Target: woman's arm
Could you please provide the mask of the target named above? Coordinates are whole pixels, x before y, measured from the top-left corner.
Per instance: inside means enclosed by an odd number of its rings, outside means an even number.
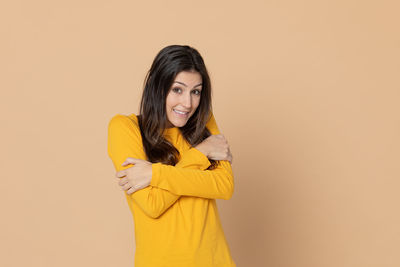
[[[213,170],[203,170],[185,169],[178,166],[174,166],[157,163],[152,164],[152,179],[149,185],[167,190],[175,194],[180,195],[193,196],[198,197],[220,199],[230,199],[233,193],[234,189],[233,173],[229,161],[220,161],[220,166]]]
[[[157,163],[152,164],[152,177],[150,185],[156,187],[164,189],[178,195],[196,196],[197,197],[220,199],[230,199],[234,190],[234,181],[233,174],[230,162],[222,159],[216,169],[212,170],[185,169],[178,166],[174,166]],[[220,133],[213,115],[212,115],[207,123],[207,127],[211,133],[211,134],[216,135]]]
[[[127,157],[131,157],[146,160],[146,156],[143,148],[139,125],[124,115],[116,115],[111,120],[108,127],[108,153],[117,171],[129,168],[130,166],[123,167],[121,164],[125,161]],[[160,188],[150,186],[137,191],[129,195],[124,191],[128,201],[135,201],[142,210],[149,216],[153,218],[157,218],[167,210],[181,196]],[[181,159],[176,165],[177,167],[204,170],[210,166],[210,163],[206,156],[196,149],[191,147],[190,149],[181,153]]]

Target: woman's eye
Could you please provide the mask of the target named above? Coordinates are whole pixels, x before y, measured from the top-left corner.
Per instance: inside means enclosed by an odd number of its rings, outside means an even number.
[[[193,91],[195,95],[200,95],[201,93],[201,91],[199,90],[193,90],[192,93]]]
[[[173,91],[179,93],[181,92],[181,89],[179,88],[173,88]]]

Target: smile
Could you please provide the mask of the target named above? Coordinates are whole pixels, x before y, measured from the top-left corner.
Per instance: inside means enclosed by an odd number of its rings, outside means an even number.
[[[187,116],[189,112],[184,112],[173,109],[173,111],[181,116]]]

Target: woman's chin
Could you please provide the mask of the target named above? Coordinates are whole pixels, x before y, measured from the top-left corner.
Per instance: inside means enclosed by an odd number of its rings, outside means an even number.
[[[182,127],[186,125],[186,123],[177,123],[176,125],[175,123],[173,127],[178,127],[178,128]]]
[[[178,121],[173,121],[172,123],[173,127],[179,127],[177,128],[185,126],[187,122],[187,120],[176,120]]]

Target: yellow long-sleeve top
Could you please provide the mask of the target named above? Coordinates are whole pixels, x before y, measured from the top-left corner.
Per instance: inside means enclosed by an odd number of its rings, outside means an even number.
[[[124,191],[130,209],[134,218],[136,247],[135,258],[135,267],[236,267],[231,255],[221,224],[215,199],[230,199],[233,193],[234,187],[233,173],[229,161],[221,161],[217,168],[213,170],[206,170],[211,164],[207,157],[201,152],[189,144],[183,137],[178,127],[166,129],[164,137],[174,145],[180,153],[180,161],[174,166],[158,163],[152,163],[152,177],[150,185],[129,195]],[[143,147],[142,140],[137,118],[135,114],[127,115],[116,114],[111,120],[108,129],[108,153],[117,171],[131,167],[132,165],[124,167],[120,165],[129,157],[147,160]],[[220,134],[213,115],[212,114],[206,126],[212,134]]]

